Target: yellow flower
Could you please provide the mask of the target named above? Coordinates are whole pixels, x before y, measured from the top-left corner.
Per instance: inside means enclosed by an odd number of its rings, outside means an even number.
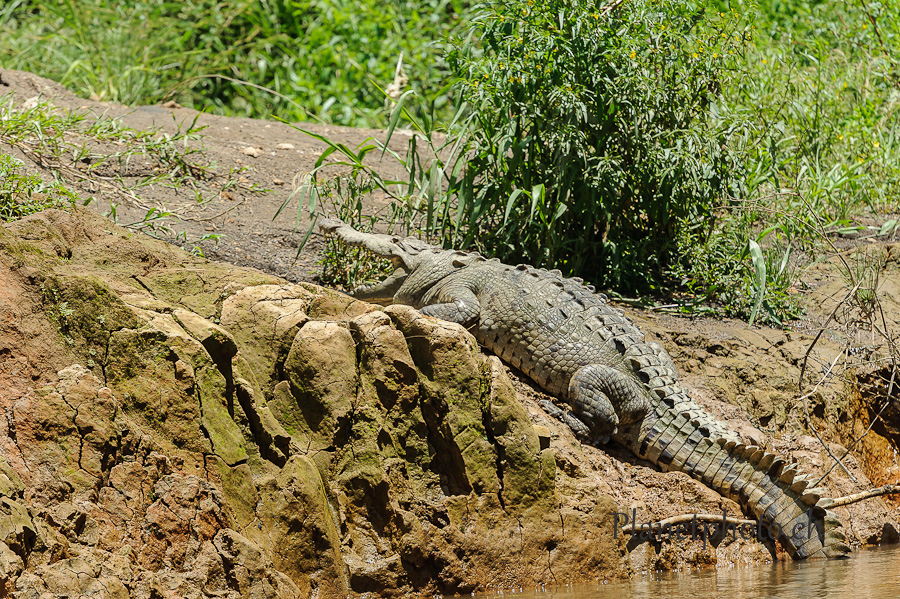
[[[717,58],[717,53],[713,53],[713,58]]]
[[[762,61],[763,64],[767,64],[767,59],[763,58]]]
[[[839,141],[843,140],[844,136],[841,134],[838,135],[838,139]]]
[[[863,29],[867,29],[867,24],[865,23],[863,23],[862,27]]]
[[[696,52],[694,53],[693,54],[693,58],[696,58],[694,59],[698,58],[698,54]]]
[[[879,147],[879,142],[877,141],[874,142],[874,147]]]
[[[633,59],[636,57],[636,53],[633,49],[630,54],[630,58]]]

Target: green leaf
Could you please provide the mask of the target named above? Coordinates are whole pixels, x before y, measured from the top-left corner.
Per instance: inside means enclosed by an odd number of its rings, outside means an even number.
[[[749,240],[748,247],[754,269],[756,276],[756,290],[754,303],[749,320],[749,324],[752,325],[765,296],[766,286],[766,265],[764,256],[762,250],[757,242],[753,240]]]
[[[897,227],[898,219],[890,219],[883,223],[878,232],[877,236],[882,236],[887,235],[894,231]]]
[[[515,189],[509,196],[506,206],[504,217],[504,226],[508,220],[513,208],[515,204],[516,199],[523,193],[523,189]]]
[[[528,219],[529,223],[531,221],[537,208],[538,204],[542,205],[545,197],[545,188],[543,184],[538,184],[533,187],[531,193],[532,202]]]
[[[402,93],[400,97],[397,100],[392,109],[384,145],[382,147],[382,157],[383,157],[388,144],[397,125],[401,116],[404,114],[404,105],[407,98],[415,93],[414,90],[410,89]]]

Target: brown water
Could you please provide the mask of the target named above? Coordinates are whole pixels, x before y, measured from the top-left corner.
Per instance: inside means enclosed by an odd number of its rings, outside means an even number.
[[[839,599],[900,599],[900,546],[895,545],[885,548],[868,549],[854,552],[849,560],[817,560],[805,562],[782,561],[768,566],[699,569],[688,573],[660,574],[623,582],[566,587],[536,592],[493,594],[482,596],[493,599],[609,599],[753,599],[776,596],[780,599],[800,599],[824,597]]]

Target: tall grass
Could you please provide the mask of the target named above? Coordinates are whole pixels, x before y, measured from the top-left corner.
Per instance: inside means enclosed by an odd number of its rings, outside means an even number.
[[[736,13],[710,10],[689,0],[633,0],[621,3],[592,0],[550,0],[539,2],[499,0],[488,5],[475,22],[474,34],[482,43],[458,49],[454,62],[461,76],[461,91],[472,108],[471,128],[467,132],[468,168],[458,187],[459,216],[449,242],[475,246],[503,259],[543,264],[626,293],[647,292],[658,286],[667,267],[677,258],[674,240],[684,226],[703,226],[723,198],[742,193],[741,149],[731,140],[737,130],[733,122],[708,118],[721,99],[721,90],[738,74],[739,58],[744,50],[747,24]]]
[[[379,90],[392,82],[401,53],[410,88],[432,96],[445,85],[447,72],[439,42],[458,26],[467,4],[462,0],[251,0],[174,2],[170,0],[13,0],[0,10],[0,62],[4,67],[29,70],[61,82],[80,95],[132,105],[173,99],[184,105],[231,115],[262,117],[273,115],[288,120],[316,120],[347,125],[377,127],[385,125],[384,95]],[[276,91],[276,96],[259,86]]]
[[[753,39],[742,68],[745,75],[725,91],[723,112],[752,124],[739,141],[746,150],[745,167],[746,200],[721,213],[711,235],[689,235],[681,240],[682,251],[690,258],[676,269],[683,282],[695,293],[719,300],[728,313],[747,316],[761,291],[765,294],[763,318],[776,323],[797,313],[796,288],[803,267],[822,251],[829,236],[886,238],[895,234],[900,201],[900,83],[898,68],[900,56],[900,2],[785,2],[762,0],[757,13]],[[767,267],[767,282],[761,289],[749,252],[749,241],[757,242]]]
[[[782,4],[765,0],[760,8],[739,2],[716,7],[689,2],[530,2],[526,0],[494,0],[477,13],[473,35],[458,42],[451,60],[459,75],[458,92],[468,103],[447,145],[458,149],[454,154],[437,147],[432,162],[412,168],[408,195],[401,203],[421,215],[424,232],[447,245],[470,247],[512,261],[523,260],[583,276],[615,292],[678,296],[675,306],[683,310],[709,309],[777,324],[800,314],[801,273],[835,235],[896,235],[900,165],[896,142],[898,127],[897,22],[888,17],[899,2],[847,4],[834,2]],[[443,181],[443,193],[435,194],[431,173]]]

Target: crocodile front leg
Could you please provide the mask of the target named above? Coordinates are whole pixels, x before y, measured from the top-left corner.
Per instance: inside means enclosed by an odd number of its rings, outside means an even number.
[[[423,306],[419,309],[423,314],[467,326],[471,325],[479,318],[481,310],[480,302],[474,292],[467,288],[454,289],[451,293],[441,293],[440,302]]]

